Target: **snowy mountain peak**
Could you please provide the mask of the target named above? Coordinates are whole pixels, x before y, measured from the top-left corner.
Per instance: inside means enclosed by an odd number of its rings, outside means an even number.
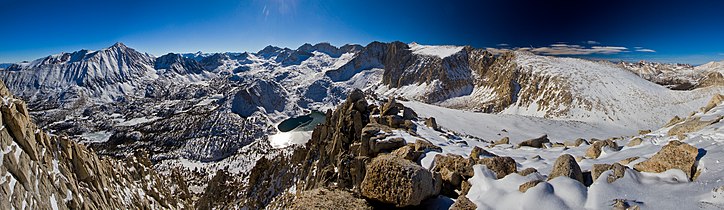
[[[432,56],[436,56],[442,58],[448,57],[463,50],[464,46],[442,45],[422,45],[414,42],[409,44],[410,49],[416,54]]]
[[[204,70],[202,66],[194,59],[185,57],[180,54],[169,53],[156,59],[154,64],[154,68],[158,70],[163,69],[171,70],[177,73],[182,74],[196,73],[200,73]]]
[[[130,48],[128,47],[123,43],[121,42],[117,42],[115,43],[110,47],[109,48],[125,49]]]

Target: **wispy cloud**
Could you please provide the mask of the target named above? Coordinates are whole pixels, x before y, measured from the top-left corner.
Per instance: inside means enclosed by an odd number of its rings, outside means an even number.
[[[587,43],[585,44],[594,45],[598,45],[602,43],[599,42],[590,40],[585,42]]]
[[[634,51],[641,52],[655,53],[657,51],[650,49],[643,48],[639,48]]]
[[[268,10],[266,5],[265,4],[262,10],[262,15],[264,15],[265,21],[266,19],[269,15],[269,12],[271,11]]]
[[[579,55],[602,54],[615,54],[625,52],[629,52],[628,48],[619,46],[598,46],[586,47],[579,45],[556,43],[558,44],[552,44],[546,47],[541,47],[524,49],[520,48],[519,50],[528,50],[534,53],[544,55]]]
[[[593,54],[604,55],[612,55],[624,53],[634,52],[655,53],[655,50],[637,46],[632,48],[621,46],[601,46],[599,41],[585,41],[584,44],[569,44],[566,42],[558,42],[542,47],[512,47],[506,44],[497,44],[495,48],[487,48],[488,51],[495,53],[499,53],[510,50],[526,51],[541,55],[560,56],[595,55]]]
[[[506,43],[500,43],[495,46],[502,47],[507,47],[510,45]]]

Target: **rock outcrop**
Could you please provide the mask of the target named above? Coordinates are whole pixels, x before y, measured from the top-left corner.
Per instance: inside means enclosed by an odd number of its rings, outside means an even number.
[[[509,157],[493,157],[489,158],[483,158],[477,161],[478,164],[486,165],[487,168],[496,173],[496,178],[501,179],[509,174],[517,172],[517,165],[513,158]]]
[[[526,176],[533,173],[537,173],[538,172],[537,169],[533,168],[526,168],[522,170],[517,173],[522,176]]]
[[[385,203],[392,204],[398,207],[413,206],[418,205],[425,199],[439,194],[441,186],[441,179],[439,174],[434,174],[411,161],[399,158],[392,155],[380,155],[372,160],[366,170],[366,174],[361,186],[361,193],[364,197]]]
[[[640,138],[635,138],[631,140],[626,144],[627,147],[631,147],[640,145],[644,141]]]
[[[383,204],[401,207],[420,205],[424,200],[438,195],[443,181],[439,173],[429,171],[415,162],[423,153],[431,151],[442,152],[441,148],[436,146],[425,140],[419,139],[414,143],[407,143],[405,139],[390,136],[394,129],[403,129],[413,134],[415,129],[410,123],[393,123],[417,120],[416,115],[408,111],[408,120],[398,114],[409,108],[391,100],[379,107],[375,105],[368,105],[364,94],[359,90],[354,90],[348,94],[347,100],[332,111],[327,111],[325,122],[315,127],[310,140],[303,146],[296,146],[289,148],[291,154],[282,154],[272,158],[261,158],[251,170],[248,182],[241,187],[241,197],[231,201],[232,205],[219,205],[220,208],[232,208],[240,205],[252,208],[265,208],[276,196],[298,197],[303,195],[285,193],[287,189],[293,188],[300,192],[318,189],[337,189],[350,192],[352,197],[372,200]],[[276,202],[274,208],[293,208],[292,204]],[[472,176],[471,168],[467,175]]]
[[[613,141],[609,139],[605,140],[594,141],[591,145],[586,151],[586,153],[585,157],[595,159],[599,157],[601,155],[602,149],[607,148],[611,150],[616,151],[620,150],[616,142]]]
[[[509,144],[510,142],[510,141],[509,137],[504,137],[499,140],[494,142],[494,145],[496,145]]]
[[[147,156],[144,152],[139,152],[120,160],[97,156],[94,151],[65,137],[47,134],[39,129],[31,121],[24,103],[10,94],[4,84],[0,83],[0,95],[4,103],[0,104],[2,111],[2,129],[0,129],[0,147],[10,149],[3,153],[0,168],[2,180],[8,180],[0,184],[0,209],[19,209],[23,208],[40,209],[176,209],[190,208],[190,201],[182,179],[162,179],[152,168]]]
[[[700,130],[705,127],[718,122],[724,118],[724,116],[717,117],[719,118],[708,120],[703,120],[699,117],[692,117],[688,118],[682,122],[673,126],[667,133],[667,135],[672,136],[678,136],[683,141],[683,135],[687,133],[694,132]]]
[[[623,177],[625,172],[626,166],[624,166],[619,163],[618,163],[611,164],[594,164],[592,169],[591,172],[592,179],[593,181],[597,180],[600,175],[604,172],[609,170],[613,170],[613,173],[608,177],[607,178],[607,183],[611,183],[618,179]]]
[[[543,148],[545,143],[550,143],[550,141],[547,137],[547,135],[543,135],[543,136],[536,138],[527,140],[522,142],[517,145],[520,147],[525,146],[539,148]]]
[[[634,169],[644,172],[649,172],[660,173],[672,169],[678,169],[682,171],[687,175],[689,179],[693,179],[696,172],[696,159],[699,153],[697,148],[688,144],[676,140],[668,142],[668,144],[662,147],[662,149],[649,159],[638,164],[634,165]]]
[[[453,191],[456,189],[460,189],[462,182],[466,180],[474,175],[472,166],[474,165],[473,159],[465,158],[459,155],[450,154],[446,155],[435,155],[434,160],[433,172],[440,173],[443,181],[442,184],[442,194],[453,196],[457,194]]]
[[[450,210],[473,210],[477,209],[477,206],[465,196],[459,196],[450,208]]]
[[[570,178],[578,181],[584,184],[583,175],[579,166],[573,156],[569,154],[566,154],[559,156],[557,160],[555,161],[554,166],[552,172],[548,176],[548,180],[551,180],[557,177],[561,176]]]
[[[524,193],[530,188],[534,187],[538,184],[544,181],[540,180],[533,180],[528,182],[527,182],[520,185],[519,187],[519,191],[523,193]]]

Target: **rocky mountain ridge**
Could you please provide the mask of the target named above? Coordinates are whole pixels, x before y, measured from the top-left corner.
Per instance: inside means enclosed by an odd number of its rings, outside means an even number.
[[[14,97],[4,85],[0,82],[0,95],[3,99],[2,109],[2,128],[0,132],[0,144],[2,148],[2,164],[0,164],[0,209],[96,209],[119,208],[153,208],[182,209],[190,206],[189,194],[184,181],[177,175],[172,175],[173,179],[161,180],[161,175],[152,169],[147,156],[141,152],[120,160],[100,157],[92,150],[64,136],[50,135],[38,129],[32,122],[24,102]]]
[[[724,65],[720,62],[711,62],[697,66],[693,66],[688,64],[667,64],[642,61],[637,63],[621,62],[618,65],[638,75],[643,78],[653,82],[667,87],[674,90],[688,90],[710,86],[724,83]]]

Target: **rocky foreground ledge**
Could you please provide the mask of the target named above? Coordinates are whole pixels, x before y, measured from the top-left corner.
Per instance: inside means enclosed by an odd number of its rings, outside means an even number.
[[[95,152],[65,137],[50,135],[38,129],[29,116],[25,103],[13,96],[2,82],[0,82],[0,95],[2,102],[0,106],[2,125],[0,129],[0,144],[2,163],[0,167],[0,209],[185,209],[191,206],[184,180],[173,174],[164,179],[151,168],[151,163],[143,151],[122,160],[111,159],[97,156]]]
[[[595,160],[607,153],[615,153],[625,147],[635,147],[642,143],[642,139],[633,139],[625,146],[619,146],[621,138],[601,140],[593,139],[562,143],[550,143],[546,136],[522,142],[512,149],[524,148],[545,149],[586,147],[584,156],[561,155],[556,159],[551,171],[539,171],[534,168],[521,169],[514,158],[497,155],[476,145],[468,156],[443,153],[443,149],[417,135],[418,124],[423,124],[431,129],[440,130],[433,118],[421,119],[414,111],[389,98],[383,105],[368,104],[362,91],[356,90],[349,94],[349,98],[334,111],[326,112],[326,122],[315,129],[311,140],[303,146],[297,146],[290,155],[280,155],[271,159],[261,158],[252,170],[248,180],[236,187],[227,184],[234,178],[221,177],[219,172],[210,185],[197,208],[231,208],[242,206],[251,208],[290,209],[358,209],[411,207],[418,208],[433,207],[442,205],[455,209],[477,209],[476,204],[469,198],[475,177],[486,176],[491,180],[507,179],[512,174],[530,180],[514,187],[522,194],[532,189],[553,189],[552,184],[577,182],[584,193],[600,179],[613,183],[626,176],[636,176],[640,173],[659,173],[677,169],[685,173],[684,182],[696,180],[701,171],[697,163],[703,154],[698,148],[678,140],[670,141],[650,158],[634,157],[608,164],[594,164],[591,170],[583,171],[579,165],[582,160]],[[670,125],[670,130],[682,129],[683,140],[686,134],[718,122],[721,118],[691,126],[682,122],[699,120],[692,117]],[[615,199],[608,201],[610,207],[620,209],[638,209],[641,202],[627,199]],[[425,167],[422,160],[428,154],[435,154],[432,167]],[[504,138],[489,144],[491,148],[497,145],[508,145],[509,141]],[[226,189],[233,196],[217,196],[216,189]],[[396,132],[404,132],[411,135],[405,138],[390,136]],[[709,103],[715,106],[721,103],[721,94]],[[482,196],[476,193],[472,198]],[[225,187],[215,187],[225,183]],[[571,181],[556,180],[563,178]],[[640,131],[644,134],[652,131]]]
[[[314,129],[311,139],[305,144],[287,148],[290,152],[271,158],[260,158],[246,179],[230,175],[226,170],[219,170],[207,186],[203,195],[193,202],[183,177],[176,172],[163,175],[155,173],[144,151],[120,160],[100,157],[93,151],[64,137],[45,134],[31,122],[25,104],[11,95],[4,86],[0,85],[2,125],[0,132],[0,144],[2,151],[0,170],[0,209],[48,209],[187,209],[191,208],[204,209],[338,209],[445,208],[458,209],[501,208],[486,205],[485,199],[504,195],[531,195],[545,205],[558,198],[569,208],[604,204],[613,209],[637,209],[652,206],[651,201],[632,200],[620,195],[595,195],[608,187],[617,186],[617,182],[634,183],[647,174],[671,174],[649,182],[662,181],[666,184],[690,183],[704,176],[710,182],[720,169],[717,164],[700,162],[708,150],[691,144],[690,138],[701,138],[699,131],[709,129],[716,133],[721,127],[724,96],[718,95],[705,107],[688,117],[672,119],[662,130],[641,132],[641,136],[627,140],[622,138],[578,140],[553,144],[545,135],[512,145],[507,137],[496,141],[477,140],[488,146],[468,146],[466,142],[455,140],[457,135],[437,125],[434,118],[422,118],[411,109],[391,98],[378,105],[369,103],[363,91],[354,90],[337,109],[326,113],[326,121]],[[545,171],[530,167],[524,168],[520,158],[501,155],[500,151],[518,151],[557,152],[555,160]],[[660,137],[674,138],[652,153],[609,162],[611,155],[633,149],[643,149],[640,145],[650,145]],[[723,205],[724,187],[715,189],[699,203],[700,207],[715,207]],[[431,132],[452,140],[441,145],[424,138]],[[469,154],[454,154],[447,151],[452,146],[459,148],[471,148]],[[515,186],[503,186],[515,190],[488,191],[501,183]],[[582,151],[578,155],[564,154],[566,150]],[[535,161],[543,158],[537,155],[524,161]],[[607,198],[596,200],[595,196]]]

